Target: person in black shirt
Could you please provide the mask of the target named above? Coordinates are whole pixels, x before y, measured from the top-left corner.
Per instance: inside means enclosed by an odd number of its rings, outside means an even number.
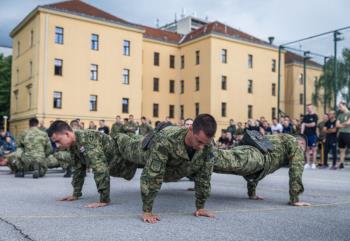
[[[331,169],[336,169],[337,155],[337,136],[336,119],[335,112],[331,110],[328,114],[328,120],[325,124],[323,128],[323,131],[326,135],[326,139],[324,151],[324,167],[328,167],[328,154],[330,150],[332,153],[333,161]]]
[[[307,138],[307,142],[308,146],[306,151],[306,155],[307,163],[305,164],[305,168],[309,168],[316,169],[316,164],[315,166],[317,155],[317,135],[316,131],[318,118],[317,114],[315,114],[313,110],[313,106],[309,103],[307,106],[307,114],[303,117],[302,126],[302,132]],[[310,161],[310,149],[313,156],[311,163]]]
[[[99,122],[100,128],[99,126],[98,131],[104,133],[108,135],[109,133],[109,127],[105,125],[105,120],[100,120]]]

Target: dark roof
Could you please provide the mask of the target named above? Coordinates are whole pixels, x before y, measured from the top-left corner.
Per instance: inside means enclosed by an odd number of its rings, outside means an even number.
[[[217,21],[214,21],[203,26],[198,29],[191,32],[187,34],[183,42],[189,41],[203,36],[208,34],[213,33],[221,34],[225,36],[237,39],[254,43],[266,45],[270,45],[269,43],[259,39],[253,36],[236,29]]]
[[[303,64],[304,58],[303,56],[297,54],[290,51],[287,51],[285,54],[285,64],[292,63],[299,63]],[[323,67],[322,65],[316,62],[311,60],[307,60],[306,63],[308,65],[310,65],[321,68]]]

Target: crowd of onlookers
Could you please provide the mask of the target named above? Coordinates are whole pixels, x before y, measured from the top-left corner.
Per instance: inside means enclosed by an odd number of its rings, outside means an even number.
[[[215,142],[219,148],[229,148],[238,144],[240,139],[246,130],[254,130],[259,132],[264,135],[283,133],[298,135],[303,135],[305,139],[306,159],[305,168],[310,168],[314,169],[318,166],[324,168],[328,167],[328,154],[331,153],[333,161],[330,169],[344,168],[345,154],[346,148],[350,149],[350,113],[345,102],[340,102],[339,107],[339,114],[334,111],[330,111],[324,115],[320,121],[316,113],[314,113],[312,104],[307,106],[307,113],[299,119],[292,119],[288,116],[284,116],[279,118],[273,118],[271,124],[263,116],[256,120],[250,119],[246,122],[235,122],[232,118],[227,128],[222,130],[220,138]],[[153,124],[145,117],[141,117],[140,122],[135,120],[133,115],[123,119],[118,115],[115,120],[115,123],[110,127],[106,124],[105,120],[99,120],[98,126],[91,120],[87,126],[79,119],[75,119],[70,122],[70,126],[74,129],[90,129],[99,131],[112,136],[119,132],[130,134],[135,134],[146,135],[161,122],[158,121]],[[0,138],[0,158],[16,150],[16,144],[12,134],[1,129]],[[172,123],[170,118],[166,117],[164,122],[186,128],[190,127],[193,122],[193,118],[181,119],[176,123]],[[38,128],[46,130],[43,121]],[[338,162],[338,147],[340,154],[340,159]],[[317,164],[317,154],[319,154],[319,161]]]

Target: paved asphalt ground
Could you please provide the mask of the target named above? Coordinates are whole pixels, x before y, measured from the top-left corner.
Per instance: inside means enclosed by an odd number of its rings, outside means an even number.
[[[241,240],[313,240],[317,241],[328,240],[333,241],[350,240],[350,166],[343,170],[339,171],[323,170],[305,170],[303,178],[305,189],[302,200],[312,203],[313,207],[299,208],[287,206],[288,198],[288,169],[282,169],[264,179],[258,186],[258,193],[267,199],[263,201],[252,201],[247,199],[245,181],[241,177],[214,173],[212,180],[212,192],[206,207],[216,213],[216,219],[198,218],[191,215],[194,209],[194,193],[186,190],[192,183],[184,179],[176,183],[168,183],[164,185],[156,200],[154,212],[161,215],[161,222],[153,225],[143,223],[140,219],[141,204],[139,186],[140,170],[132,181],[127,181],[117,178],[112,178],[111,185],[112,204],[108,207],[91,210],[83,207],[87,203],[96,201],[98,197],[95,185],[91,173],[86,179],[83,191],[85,196],[76,202],[61,202],[56,200],[71,193],[70,179],[63,178],[59,170],[50,170],[45,178],[33,180],[30,174],[23,178],[14,178],[5,167],[0,168],[0,241],[25,240],[45,241],[52,240],[100,241],[119,240]]]

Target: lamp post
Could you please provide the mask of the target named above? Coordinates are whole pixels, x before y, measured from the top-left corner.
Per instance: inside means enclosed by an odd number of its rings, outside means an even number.
[[[4,131],[7,132],[7,122],[8,116],[3,116],[4,122]]]
[[[303,64],[303,68],[304,84],[304,94],[303,98],[304,110],[304,116],[306,113],[306,94],[307,82],[306,73],[307,75],[306,68],[307,60],[311,59],[310,55],[309,57],[310,51],[305,51],[304,53]]]
[[[324,81],[324,113],[328,112],[327,111],[327,100],[326,96],[327,97],[326,95],[327,91],[326,93],[327,89],[326,86],[327,78],[326,69],[327,59],[329,59],[329,57],[324,57],[323,73]]]
[[[336,111],[337,107],[337,42],[342,40],[344,39],[340,37],[341,33],[339,31],[335,31],[333,32],[334,50],[334,61],[333,78],[334,76],[333,80],[334,98],[334,111]]]

